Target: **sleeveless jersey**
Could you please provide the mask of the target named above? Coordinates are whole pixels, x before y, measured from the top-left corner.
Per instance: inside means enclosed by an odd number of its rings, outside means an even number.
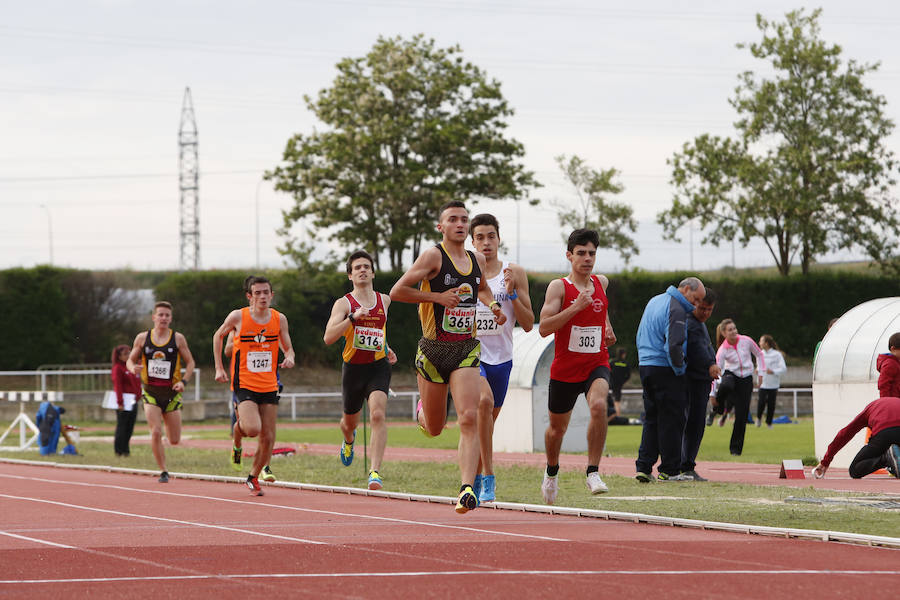
[[[266,324],[260,324],[253,320],[249,307],[241,308],[241,324],[239,333],[234,340],[232,371],[232,390],[243,389],[263,393],[278,391],[277,371],[280,331],[280,314],[274,309],[269,309],[271,314],[270,319]]]
[[[608,300],[597,277],[592,274],[591,278],[594,288],[593,303],[578,313],[565,325],[555,332],[554,358],[551,367],[551,379],[566,382],[584,382],[592,370],[600,366],[609,366],[609,355],[605,343],[605,328],[608,306]],[[580,292],[568,278],[563,278],[564,294],[563,309],[574,303]]]
[[[504,261],[498,274],[486,282],[491,290],[494,300],[500,303],[501,308],[506,317],[506,322],[502,325],[498,325],[491,310],[479,300],[477,304],[476,320],[477,336],[481,343],[481,362],[493,365],[498,365],[513,359],[513,331],[515,324],[515,315],[511,299],[507,293],[504,276],[504,270],[509,267],[509,262]]]
[[[460,304],[453,308],[447,308],[436,302],[421,302],[418,309],[424,338],[443,341],[458,341],[474,338],[476,334],[475,321],[477,295],[481,277],[480,268],[473,252],[466,250],[469,263],[465,272],[459,270],[441,243],[436,246],[440,251],[442,258],[441,268],[434,278],[423,280],[420,287],[420,291],[441,293],[447,290],[459,287]]]
[[[148,332],[143,346],[141,379],[142,383],[146,385],[171,388],[175,383],[181,380],[181,357],[175,341],[175,331],[170,329],[168,339],[160,344],[154,342],[151,328]]]
[[[369,308],[369,314],[358,319],[347,328],[344,333],[344,340],[343,359],[345,363],[356,364],[371,363],[386,357],[386,311],[384,310],[382,294],[375,292],[376,298],[375,304]],[[344,296],[349,301],[351,313],[357,310],[362,305],[349,293]]]

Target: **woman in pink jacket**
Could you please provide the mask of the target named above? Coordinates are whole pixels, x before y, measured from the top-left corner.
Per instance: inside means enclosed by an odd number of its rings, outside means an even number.
[[[764,354],[754,340],[748,336],[740,335],[732,319],[724,319],[717,328],[717,339],[718,349],[716,357],[717,363],[723,373],[717,388],[717,401],[720,406],[734,406],[735,418],[730,444],[731,455],[739,456],[742,452],[751,399],[754,385],[753,380],[754,365],[751,357],[755,357],[760,373],[765,373],[766,369]],[[763,378],[760,374],[758,386]]]

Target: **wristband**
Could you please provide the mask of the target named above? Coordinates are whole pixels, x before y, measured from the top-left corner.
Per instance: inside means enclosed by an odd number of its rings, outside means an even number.
[[[348,318],[351,323],[351,324],[355,324],[355,320],[353,316],[353,312],[351,312],[350,314],[349,312]]]
[[[517,291],[515,290],[513,290],[513,292],[507,295],[510,300],[515,300],[518,296]]]
[[[494,305],[497,305],[499,309],[500,305],[499,302],[495,300],[490,303],[489,308],[490,309],[492,310]]]

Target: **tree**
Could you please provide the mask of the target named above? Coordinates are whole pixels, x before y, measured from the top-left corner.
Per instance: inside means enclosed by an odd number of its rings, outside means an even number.
[[[615,168],[598,171],[588,166],[583,159],[575,155],[569,158],[561,154],[554,159],[574,189],[577,202],[575,209],[564,203],[557,203],[559,224],[565,229],[589,228],[597,230],[601,241],[601,248],[614,248],[627,263],[633,255],[639,254],[639,250],[636,244],[626,231],[636,232],[637,223],[633,216],[633,209],[629,205],[609,199],[608,196],[621,193],[625,187],[614,180],[621,173]]]
[[[283,213],[283,227],[278,231],[286,240],[283,254],[303,256],[289,230],[301,219],[310,216],[312,231],[330,230],[328,234],[346,246],[363,246],[371,251],[378,265],[380,251],[387,250],[392,270],[402,268],[402,252],[410,246],[415,258],[426,238],[436,238],[437,208],[449,200],[522,198],[537,184],[532,174],[516,162],[525,154],[522,144],[505,136],[506,121],[513,113],[500,91],[500,84],[463,59],[458,46],[445,49],[435,48],[435,42],[418,35],[407,41],[401,38],[380,38],[364,58],[345,58],[337,64],[338,74],[331,87],[320,91],[315,101],[305,96],[306,105],[328,129],[293,136],[287,143],[282,164],[265,175],[274,181],[276,189],[293,195],[294,205]]]
[[[736,239],[745,246],[753,238],[763,239],[783,276],[788,275],[793,261],[797,258],[805,275],[816,258],[832,250],[861,249],[884,265],[892,259],[900,217],[890,194],[897,162],[885,143],[895,124],[884,115],[885,99],[864,85],[863,76],[878,69],[878,64],[860,64],[851,59],[842,65],[840,45],[828,45],[820,39],[819,9],[807,14],[802,10],[787,13],[785,22],[771,22],[757,14],[757,26],[763,35],[761,43],[737,45],[748,49],[754,58],[768,61],[775,77],[767,80],[750,71],[740,74],[734,97],[729,101],[738,113],[735,139],[704,134],[687,143],[669,161],[675,193],[671,208],[657,215],[668,239],[674,239],[679,228],[694,218],[707,233],[702,242],[715,244]]]

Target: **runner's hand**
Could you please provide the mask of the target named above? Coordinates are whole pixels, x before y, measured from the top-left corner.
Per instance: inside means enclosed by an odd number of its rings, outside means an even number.
[[[361,318],[369,315],[369,308],[361,307],[352,313],[355,321]]]
[[[606,346],[612,346],[617,342],[617,338],[614,332],[610,329],[608,329],[605,336],[606,340]]]
[[[226,371],[222,368],[217,368],[215,375],[215,381],[220,382],[228,382],[228,377]]]
[[[183,392],[185,388],[183,381],[179,381],[174,384],[173,383],[172,389],[177,392]]]
[[[458,292],[460,288],[456,287],[445,291],[441,293],[437,303],[448,308],[455,308],[461,302]]]
[[[133,373],[136,377],[140,377],[143,366],[142,364],[135,364],[132,371]]]
[[[574,303],[573,303],[579,311],[582,310],[588,306],[592,305],[593,301],[592,293],[587,291],[581,291],[577,297]]]
[[[295,364],[295,363],[294,359],[286,357],[279,365],[280,368],[293,368]]]
[[[507,266],[503,271],[505,287],[506,287],[507,294],[511,294],[515,291],[516,287],[516,283],[511,268]]]
[[[396,363],[398,359],[397,360],[397,356],[393,350],[394,349],[388,348],[387,357],[390,365],[392,365]]]
[[[828,468],[820,462],[813,470],[814,477],[820,478],[824,477],[824,476]]]

